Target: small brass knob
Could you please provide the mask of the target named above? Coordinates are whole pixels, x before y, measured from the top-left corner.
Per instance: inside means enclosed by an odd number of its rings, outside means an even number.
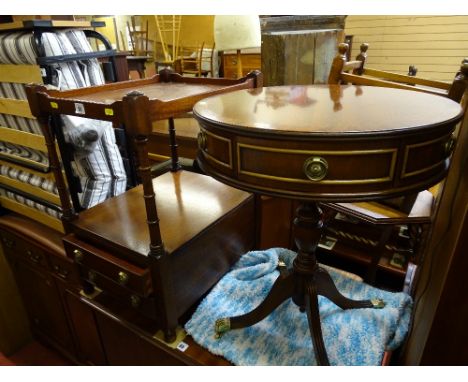
[[[118,280],[119,284],[124,285],[126,285],[128,282],[129,278],[128,274],[122,271],[121,270],[118,274]]]
[[[84,257],[84,256],[83,252],[78,249],[76,249],[73,251],[74,257],[75,262],[80,263],[81,263]]]
[[[141,298],[139,296],[135,295],[131,295],[130,299],[131,305],[134,308],[138,308],[141,303]]]
[[[39,263],[41,256],[37,254],[33,254],[32,251],[28,250],[27,249],[26,253],[31,261],[36,262],[34,263]]]
[[[6,247],[10,249],[13,248],[14,244],[14,241],[8,239],[4,237],[3,236],[3,241]]]
[[[319,181],[323,179],[326,175],[328,171],[328,164],[326,160],[320,157],[311,157],[306,159],[303,166],[303,170],[305,174],[310,180],[315,181]]]
[[[197,136],[198,147],[202,150],[204,150],[206,149],[207,141],[206,134],[204,131],[200,131]]]

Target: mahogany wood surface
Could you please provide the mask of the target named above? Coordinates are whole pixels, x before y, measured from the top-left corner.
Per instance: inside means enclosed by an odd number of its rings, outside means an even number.
[[[279,136],[291,137],[295,135],[312,136],[316,138],[329,137],[352,138],[363,136],[374,138],[374,134],[387,135],[399,135],[405,132],[409,133],[450,122],[456,122],[461,119],[462,113],[460,105],[448,99],[430,95],[377,87],[364,86],[313,85],[311,86],[279,86],[232,92],[221,96],[211,97],[196,104],[194,108],[194,115],[199,121],[216,123],[222,128],[258,135]],[[340,107],[336,108],[338,102]]]
[[[249,199],[251,195],[218,182],[208,176],[184,171],[174,173],[170,172],[153,179],[162,238],[166,251],[170,254],[192,239],[211,223],[223,217],[226,213]],[[80,213],[80,217],[74,224],[75,230],[86,235],[93,235],[116,246],[124,248],[146,257],[148,255],[149,241],[148,231],[142,227],[146,219],[146,211],[143,203],[142,192],[142,187],[138,186],[119,196],[109,199],[98,205]]]
[[[73,115],[102,120],[112,121],[117,124],[123,122],[124,117],[122,109],[122,98],[130,92],[142,93],[151,101],[150,108],[146,112],[152,120],[165,119],[191,111],[194,104],[201,99],[209,96],[239,89],[257,87],[262,85],[262,76],[260,72],[251,72],[247,76],[237,80],[221,78],[201,78],[183,77],[169,70],[165,69],[158,74],[148,79],[125,81],[103,85],[64,91],[48,90],[44,87],[35,87],[38,96],[31,108],[35,117],[40,107],[41,113],[62,114]],[[75,102],[81,103],[84,111],[76,110]],[[34,91],[30,90],[29,103],[35,98]],[[150,130],[145,130],[144,134],[150,134]]]

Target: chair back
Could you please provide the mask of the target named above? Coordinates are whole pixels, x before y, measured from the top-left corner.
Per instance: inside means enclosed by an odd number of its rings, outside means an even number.
[[[388,244],[395,226],[406,225],[411,227],[411,240],[414,253],[421,253],[428,230],[433,218],[433,213],[443,191],[439,184],[430,189],[416,194],[369,203],[364,202],[356,203],[327,203],[323,205],[354,219],[379,228],[381,232],[377,244],[372,251],[372,255],[365,280],[370,284],[375,283],[377,268],[384,251],[388,248]],[[349,84],[388,87],[422,92],[444,96],[463,104],[465,111],[468,103],[468,59],[464,59],[452,83],[425,79],[419,77],[399,74],[380,70],[366,68],[368,44],[362,44],[358,55],[354,61],[347,61],[348,44],[343,43],[338,45],[338,53],[333,61],[328,80],[328,84]],[[418,261],[421,254],[409,262],[406,275],[405,287],[408,291],[408,286],[414,278],[416,266],[412,261]],[[350,237],[349,227],[339,230],[340,224],[336,227],[330,228],[337,237]],[[362,237],[354,235],[358,242]],[[369,230],[369,225],[364,227]]]
[[[200,77],[202,73],[202,61],[204,46],[204,41],[200,45],[196,46],[185,46],[181,48],[180,65],[181,63],[181,75],[187,74],[194,75]]]
[[[347,61],[346,56],[349,46],[345,42],[338,45],[338,53],[333,61],[328,80],[328,84],[348,84],[389,87],[416,91],[445,96],[457,102],[460,102],[465,91],[468,74],[468,60],[464,58],[460,70],[456,75],[452,83],[434,80],[426,79],[415,76],[404,75],[391,72],[373,69],[366,67],[368,44],[362,44],[360,48],[360,52],[355,61]]]
[[[215,43],[214,42],[211,48],[208,53],[206,49],[202,49],[201,60],[201,75],[205,77],[214,77],[215,73],[214,68]]]
[[[189,74],[194,75],[198,77],[202,76],[205,77],[214,77],[214,57],[215,45],[214,43],[211,49],[207,49],[204,42],[196,47],[185,46],[181,48],[181,55],[180,59],[181,71],[180,69],[181,74]]]
[[[138,56],[147,56],[151,54],[149,44],[148,25],[148,21],[146,21],[145,29],[138,29],[135,22],[135,18],[133,15],[131,19],[131,24],[127,22],[127,27],[129,32],[130,44],[132,46],[132,50],[130,51],[131,55]],[[122,35],[122,41],[124,41]]]
[[[181,20],[182,16],[178,15],[156,15],[155,18],[157,30],[163,53],[163,58],[165,62],[173,62],[179,57]]]

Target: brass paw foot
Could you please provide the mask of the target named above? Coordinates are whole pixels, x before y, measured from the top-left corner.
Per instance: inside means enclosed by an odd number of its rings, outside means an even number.
[[[371,306],[375,309],[381,309],[385,307],[386,303],[381,299],[372,299],[370,300],[373,306]]]
[[[215,338],[218,339],[225,333],[229,331],[231,329],[230,324],[230,318],[222,318],[215,321]]]

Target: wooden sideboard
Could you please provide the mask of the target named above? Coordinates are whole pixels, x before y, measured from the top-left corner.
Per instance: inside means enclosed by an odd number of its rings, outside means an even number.
[[[0,243],[15,279],[27,313],[32,334],[39,341],[51,346],[75,364],[90,365],[230,365],[227,361],[210,353],[198,345],[188,336],[184,340],[189,346],[185,352],[174,349],[154,337],[156,330],[154,322],[142,318],[136,319],[134,310],[125,308],[120,302],[103,293],[86,295],[81,291],[78,269],[66,256],[62,241],[63,234],[21,215],[11,213],[0,217]],[[15,307],[11,305],[6,313],[9,318],[15,313]],[[7,331],[14,329],[14,323],[8,321]]]

